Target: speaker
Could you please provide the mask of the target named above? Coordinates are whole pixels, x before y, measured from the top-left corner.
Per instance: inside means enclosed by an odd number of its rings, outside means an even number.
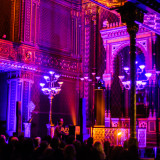
[[[105,94],[104,89],[95,89],[95,96],[96,110],[96,125],[104,125],[105,127]]]
[[[16,104],[16,133],[18,136],[22,134],[21,131],[22,133],[22,120],[21,107],[21,101],[17,101]]]
[[[75,127],[76,126],[72,125],[70,126],[69,127],[69,135],[71,135],[75,137]]]
[[[79,136],[81,140],[81,142],[83,142],[85,138],[86,132],[87,134],[86,123],[86,99],[84,98],[80,98],[79,103],[79,109],[80,123],[80,136]]]

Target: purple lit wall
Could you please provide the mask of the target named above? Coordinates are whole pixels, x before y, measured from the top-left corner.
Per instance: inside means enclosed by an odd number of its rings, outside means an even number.
[[[71,52],[71,13],[69,9],[52,1],[48,2],[50,1],[41,0],[40,11],[40,28],[39,41],[39,45],[46,48],[51,48],[66,53]]]
[[[121,61],[119,56],[116,56],[114,63],[114,69],[113,80],[111,86],[111,111],[112,109],[111,116],[114,117],[121,117],[122,115],[122,90],[120,85],[118,76],[119,74],[120,69]]]
[[[8,94],[7,89],[8,85],[6,80],[7,78],[7,73],[0,73],[0,121],[6,121],[7,117],[7,95],[8,97],[7,92]]]

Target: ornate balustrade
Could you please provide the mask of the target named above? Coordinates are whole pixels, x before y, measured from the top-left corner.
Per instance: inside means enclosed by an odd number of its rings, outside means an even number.
[[[125,140],[129,140],[128,139],[130,135],[130,119],[128,118],[111,118],[111,127],[107,127],[97,126],[93,127],[90,131],[92,136],[94,140],[94,142],[99,141],[103,143],[105,141],[109,141],[112,146],[118,145],[122,145],[123,146]],[[148,117],[150,118],[137,118],[137,129],[136,129],[139,146],[141,148],[152,145],[151,144],[151,143],[154,144],[156,143],[155,138],[157,131],[160,135],[160,128],[159,126],[159,131],[156,130],[156,118],[152,117]],[[160,127],[160,118],[158,118],[158,123]]]
[[[103,143],[105,141],[109,141],[111,146],[120,145],[122,145],[123,147],[124,141],[128,139],[130,134],[130,129],[128,128],[113,128],[97,127],[93,127],[92,130],[92,134],[94,141],[94,142],[99,141]]]

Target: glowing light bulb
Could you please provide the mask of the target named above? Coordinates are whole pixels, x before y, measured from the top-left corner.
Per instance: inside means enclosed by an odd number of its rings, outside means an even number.
[[[57,80],[60,76],[61,75],[55,75],[55,77]]]
[[[145,67],[145,65],[140,65],[139,67],[142,71]]]
[[[87,76],[83,78],[86,80],[89,78]]]
[[[53,71],[49,71],[49,72],[52,76],[55,72]]]
[[[61,86],[63,83],[64,82],[59,82],[57,83]]]
[[[124,79],[124,76],[118,76],[121,81]]]
[[[79,79],[83,81],[84,79],[85,78],[81,78]]]
[[[97,81],[101,78],[100,77],[96,77]]]
[[[129,67],[124,67],[125,72],[126,71],[129,71]]]
[[[152,74],[153,73],[145,73],[145,76],[148,78],[150,78]]]
[[[44,78],[45,80],[49,79],[49,76],[44,76]]]
[[[40,86],[43,87],[44,87],[45,84],[44,83],[40,83]]]
[[[122,132],[118,132],[117,136],[118,134],[118,136],[122,135]]]

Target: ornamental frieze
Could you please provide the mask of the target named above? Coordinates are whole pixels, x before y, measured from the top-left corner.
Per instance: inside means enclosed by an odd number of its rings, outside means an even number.
[[[42,69],[43,71],[43,67],[48,68],[53,68],[58,70],[62,70],[64,72],[66,71],[72,73],[70,74],[75,74],[79,72],[81,70],[78,67],[79,60],[78,59],[67,56],[55,54],[45,51],[39,50],[34,47],[23,45],[24,44],[20,45],[19,46],[5,40],[0,40],[0,60],[3,61],[11,61],[12,64],[17,63],[17,62],[23,64],[24,66],[24,64],[30,67],[31,66],[36,68],[40,70]]]
[[[127,31],[127,27],[125,26],[118,26],[120,27],[106,28],[105,28],[100,31],[103,38],[107,39],[123,36],[129,36],[128,32]],[[149,31],[149,30],[143,27],[139,27],[139,29],[138,33],[141,33]]]
[[[19,70],[21,71],[17,70],[18,71],[12,71],[8,72],[8,80],[20,78],[19,79],[27,80],[33,82],[34,80],[34,76],[33,71],[29,71]]]

